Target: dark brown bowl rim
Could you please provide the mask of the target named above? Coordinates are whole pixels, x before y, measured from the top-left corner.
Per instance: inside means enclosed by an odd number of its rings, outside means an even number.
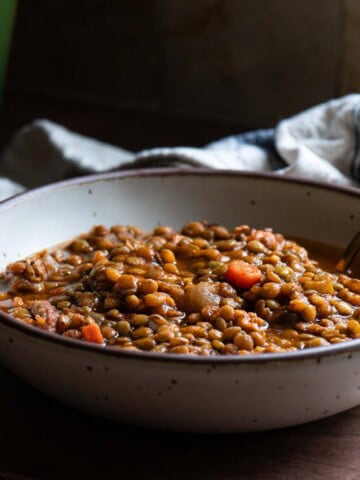
[[[206,356],[184,355],[129,351],[106,347],[65,337],[41,330],[21,322],[0,310],[0,322],[31,337],[35,337],[41,340],[60,345],[72,349],[84,350],[90,353],[98,353],[117,357],[137,360],[158,361],[184,364],[185,363],[216,366],[232,364],[257,364],[312,360],[319,362],[325,357],[347,354],[351,359],[351,354],[360,350],[360,339],[355,339],[339,344],[323,347],[317,347],[305,350],[281,353],[270,353],[252,354],[244,356]],[[339,193],[352,196],[360,200],[360,191],[354,187],[347,186],[331,185],[323,182],[293,177],[285,177],[275,173],[226,170],[218,170],[194,168],[159,168],[157,169],[140,169],[128,170],[84,176],[50,184],[17,194],[0,202],[0,215],[2,209],[11,207],[23,201],[29,200],[34,196],[42,195],[55,190],[59,190],[76,185],[82,185],[101,181],[110,181],[116,178],[139,177],[184,176],[211,176],[257,178],[281,183],[296,184]]]

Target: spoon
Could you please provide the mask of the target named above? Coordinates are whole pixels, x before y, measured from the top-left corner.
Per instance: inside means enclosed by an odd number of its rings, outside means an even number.
[[[342,257],[337,264],[336,268],[338,271],[346,273],[351,276],[356,276],[353,270],[358,270],[359,265],[360,261],[360,232],[358,232],[353,238],[345,249]]]

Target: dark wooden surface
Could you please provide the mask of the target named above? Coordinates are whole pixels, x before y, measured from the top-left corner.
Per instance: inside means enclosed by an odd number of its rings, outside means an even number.
[[[91,417],[66,407],[33,390],[4,369],[0,367],[0,478],[8,480],[43,479],[102,479],[106,478],[180,480],[186,479],[209,480],[233,480],[238,479],[255,480],[358,480],[360,476],[360,408],[311,424],[272,432],[215,436],[167,433],[130,427]]]
[[[189,479],[204,480],[233,480],[237,479],[256,480],[358,480],[360,476],[360,407],[313,424],[271,432],[220,436],[166,433],[115,424],[74,411],[39,393],[23,383],[0,366],[0,480],[51,479],[144,479],[177,480]],[[3,147],[17,128],[36,117],[45,116],[86,134],[135,150],[151,146],[183,144],[201,145],[223,135],[232,133],[231,128],[215,124],[133,111],[115,111],[31,96],[8,95],[0,115],[0,147]]]

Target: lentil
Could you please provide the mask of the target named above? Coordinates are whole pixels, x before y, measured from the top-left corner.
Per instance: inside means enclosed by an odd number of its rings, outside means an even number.
[[[203,220],[186,224],[180,233],[167,226],[157,226],[151,234],[137,227],[117,225],[109,228],[99,225],[70,242],[67,247],[51,251],[45,250],[25,259],[10,264],[0,278],[0,309],[16,318],[36,327],[61,335],[83,340],[83,328],[95,322],[109,348],[162,353],[204,355],[243,355],[251,353],[269,353],[324,346],[360,337],[360,280],[322,269],[317,262],[311,259],[304,248],[269,229],[257,230],[245,225],[240,225],[231,230],[219,225],[210,225]],[[260,272],[251,286],[233,284],[232,277],[226,275],[230,262],[248,263]]]

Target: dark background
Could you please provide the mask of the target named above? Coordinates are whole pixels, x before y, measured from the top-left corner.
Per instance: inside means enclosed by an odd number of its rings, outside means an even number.
[[[297,2],[290,0],[41,0],[32,1],[19,0],[8,71],[7,87],[1,117],[0,141],[3,145],[19,126],[37,117],[47,117],[78,131],[135,150],[152,146],[185,144],[200,145],[224,135],[261,127],[273,126],[280,118],[293,114],[312,105],[352,90],[353,86],[348,80],[353,62],[348,59],[353,48],[351,20],[358,9],[353,0],[322,0]]]

